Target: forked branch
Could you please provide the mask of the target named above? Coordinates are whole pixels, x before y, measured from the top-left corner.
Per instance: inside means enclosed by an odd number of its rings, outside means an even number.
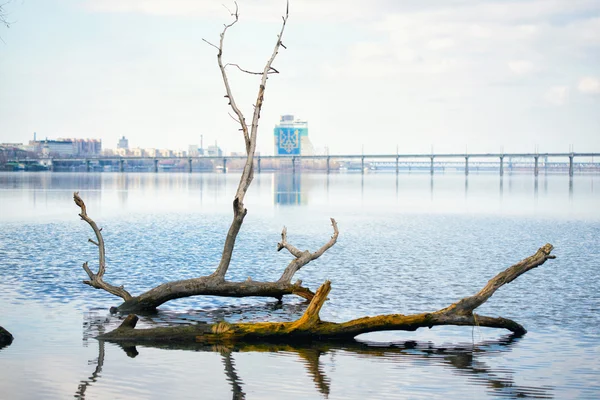
[[[279,251],[285,248],[295,257],[287,266],[279,280],[281,282],[290,282],[295,273],[308,263],[320,257],[321,255],[335,244],[339,235],[339,231],[335,219],[331,218],[332,227],[334,232],[329,241],[315,252],[311,252],[307,250],[303,251],[300,250],[294,246],[287,242],[287,228],[284,227],[281,234],[282,238],[281,242],[278,243],[277,250]]]
[[[86,272],[90,279],[82,282],[98,289],[102,289],[121,298],[126,301],[131,299],[133,297],[122,287],[124,286],[116,287],[103,281],[103,276],[105,272],[105,251],[104,240],[100,230],[97,225],[87,214],[86,207],[84,202],[76,191],[73,196],[75,204],[80,207],[80,211],[79,215],[81,219],[88,223],[94,232],[97,240],[88,239],[88,241],[98,247],[99,253],[99,264],[97,273],[93,273],[89,267],[87,262],[83,263],[83,268]]]

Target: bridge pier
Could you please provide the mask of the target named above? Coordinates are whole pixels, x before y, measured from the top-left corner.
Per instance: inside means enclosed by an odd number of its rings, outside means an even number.
[[[296,161],[295,163],[296,157],[292,157],[292,171],[294,175],[296,172]]]
[[[431,156],[430,159],[430,175],[434,176],[434,156]]]
[[[536,176],[537,177],[539,173],[539,169],[538,165],[539,157],[537,154],[534,158],[534,176]]]
[[[465,176],[468,176],[469,174],[469,156],[465,156]]]
[[[226,173],[227,171],[227,159],[223,158],[223,173]]]
[[[500,176],[503,176],[504,175],[504,171],[503,162],[504,156],[500,156],[500,171],[499,169]]]
[[[574,162],[573,164],[574,155],[572,152],[569,156],[569,176],[572,177],[574,172]]]
[[[86,168],[86,172],[90,172],[91,168],[90,167],[90,160],[86,159],[85,162]]]
[[[257,172],[260,173],[261,173],[261,159],[259,155],[257,158]]]
[[[154,159],[153,161],[154,171],[156,173],[158,173],[158,159]]]
[[[327,156],[326,161],[326,166],[327,174],[331,173],[330,172],[330,156]]]
[[[399,171],[399,158],[397,154],[396,156],[396,163],[395,167],[396,175],[398,175]]]
[[[363,155],[361,158],[361,174],[364,174],[364,159],[365,159]]]
[[[192,158],[188,158],[188,172],[191,173],[192,173],[192,165],[193,161]]]
[[[120,172],[124,172],[124,161],[125,160],[121,159],[119,161],[119,170]]]

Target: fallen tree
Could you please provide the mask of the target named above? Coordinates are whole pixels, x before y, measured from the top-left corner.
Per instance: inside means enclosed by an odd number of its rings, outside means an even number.
[[[235,11],[231,12],[234,21],[224,26],[218,46],[202,39],[217,50],[217,62],[220,69],[226,92],[226,97],[235,115],[231,116],[240,124],[244,139],[247,157],[233,203],[233,219],[225,240],[220,263],[211,275],[165,283],[134,297],[122,286],[116,286],[104,281],[105,266],[105,248],[101,230],[88,215],[84,201],[78,194],[74,192],[74,201],[80,208],[79,216],[91,226],[97,239],[88,241],[99,248],[99,265],[96,274],[90,269],[87,262],[82,265],[89,278],[83,282],[97,289],[104,290],[123,299],[123,303],[117,307],[113,307],[111,311],[128,312],[144,312],[153,311],[163,303],[175,299],[199,295],[208,295],[234,297],[261,296],[280,299],[285,295],[295,294],[309,300],[315,295],[310,289],[303,287],[301,281],[291,282],[295,273],[308,263],[315,260],[336,243],[339,232],[335,219],[331,219],[334,233],[330,240],[318,250],[314,252],[300,250],[287,242],[287,232],[284,226],[278,251],[285,248],[295,257],[287,266],[278,280],[273,282],[264,282],[254,281],[250,278],[243,282],[232,282],[224,279],[228,270],[237,236],[247,213],[243,203],[247,191],[253,179],[254,169],[254,156],[257,141],[258,123],[264,100],[265,87],[269,75],[279,72],[272,65],[281,47],[286,48],[281,41],[288,18],[288,7],[283,18],[283,22],[273,52],[261,72],[250,72],[235,64],[224,64],[222,59],[225,34],[239,19],[237,2]],[[246,73],[262,76],[250,126],[246,122],[244,115],[236,103],[229,84],[227,73],[227,66],[235,67]]]
[[[419,328],[443,325],[476,326],[507,329],[517,335],[526,334],[525,328],[515,321],[501,317],[492,317],[475,314],[474,310],[487,301],[499,288],[515,279],[524,273],[545,263],[546,260],[556,258],[551,253],[553,246],[547,243],[535,253],[510,267],[495,276],[478,292],[438,311],[410,315],[392,314],[361,318],[341,323],[322,321],[318,315],[331,289],[331,285],[328,280],[319,288],[305,312],[298,320],[291,322],[228,323],[224,322],[186,326],[160,327],[145,329],[135,329],[138,318],[135,314],[129,315],[117,329],[97,337],[103,341],[140,343],[149,342],[191,342],[211,344],[259,341],[273,341],[298,342],[316,340],[351,340],[358,335],[375,331],[396,330],[414,331]]]

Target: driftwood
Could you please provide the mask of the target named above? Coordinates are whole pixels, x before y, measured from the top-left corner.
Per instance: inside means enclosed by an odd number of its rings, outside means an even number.
[[[491,279],[484,288],[472,296],[466,297],[447,307],[433,312],[408,315],[394,314],[361,318],[341,323],[322,321],[318,315],[331,289],[330,281],[326,281],[317,291],[306,311],[298,320],[291,322],[230,323],[224,322],[186,326],[162,327],[146,329],[134,329],[138,319],[134,314],[129,315],[117,329],[99,336],[101,340],[120,342],[142,343],[147,342],[193,342],[211,344],[259,341],[274,341],[296,342],[318,340],[351,340],[358,335],[374,331],[397,330],[413,331],[419,328],[446,325],[477,326],[507,329],[517,335],[526,334],[525,328],[516,322],[507,318],[478,315],[473,311],[485,302],[502,286],[511,282],[522,274],[543,264],[546,260],[556,258],[551,253],[553,246],[547,243],[533,255],[508,268]]]
[[[112,310],[122,312],[142,312],[153,311],[162,304],[173,299],[199,295],[208,295],[234,297],[261,296],[280,299],[285,295],[294,294],[309,300],[315,295],[310,289],[303,287],[301,281],[291,282],[294,274],[304,266],[319,257],[335,244],[339,233],[335,219],[331,219],[334,233],[330,240],[315,252],[302,251],[287,242],[287,231],[283,229],[281,241],[278,245],[278,251],[284,248],[294,256],[277,281],[271,282],[254,281],[249,278],[243,282],[226,282],[225,277],[228,270],[237,236],[247,212],[243,202],[247,191],[253,179],[254,169],[254,155],[256,147],[259,118],[263,103],[266,84],[269,75],[278,72],[272,65],[281,47],[286,48],[281,41],[288,17],[288,7],[283,18],[282,26],[272,53],[261,73],[254,73],[244,70],[236,64],[223,64],[222,58],[225,35],[228,30],[239,21],[237,2],[235,11],[230,14],[234,20],[223,28],[218,46],[202,39],[217,50],[217,60],[224,84],[228,101],[235,115],[234,119],[239,123],[243,133],[247,157],[233,203],[233,220],[226,236],[220,262],[216,269],[211,275],[165,283],[137,296],[133,296],[122,286],[117,287],[104,281],[103,276],[105,272],[105,248],[101,230],[87,214],[85,203],[76,192],[73,199],[81,211],[79,216],[91,226],[97,239],[88,241],[99,248],[99,265],[97,273],[92,272],[87,262],[82,265],[89,278],[84,283],[122,298],[124,302]],[[261,75],[261,80],[253,112],[252,124],[248,125],[242,112],[235,102],[227,75],[227,66],[233,66],[247,73]]]

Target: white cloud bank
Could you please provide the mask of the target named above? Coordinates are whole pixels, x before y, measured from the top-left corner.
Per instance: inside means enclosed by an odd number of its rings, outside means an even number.
[[[600,94],[600,79],[593,77],[585,77],[579,80],[578,89],[581,93],[590,94]]]

